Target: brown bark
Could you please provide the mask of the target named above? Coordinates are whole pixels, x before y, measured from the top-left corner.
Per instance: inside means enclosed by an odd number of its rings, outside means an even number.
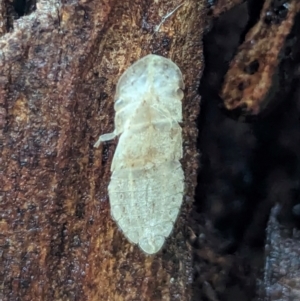
[[[71,1],[62,5],[53,0],[38,1],[36,10],[14,22],[12,28],[1,26],[1,32],[10,31],[0,39],[0,137],[1,141],[0,176],[0,256],[0,300],[6,300],[182,300],[190,300],[192,273],[191,253],[186,243],[185,228],[192,204],[198,167],[198,153],[196,147],[197,130],[195,120],[199,112],[200,101],[197,90],[202,70],[202,49],[201,40],[205,19],[205,1],[192,0],[183,2],[166,0],[162,1]],[[100,134],[111,131],[113,127],[113,98],[116,82],[123,71],[133,62],[148,53],[156,53],[170,58],[181,68],[186,85],[183,112],[184,157],[182,161],[186,179],[186,192],[180,216],[171,235],[162,251],[155,256],[147,256],[126,240],[111,218],[107,194],[107,187],[110,176],[110,164],[116,143],[107,144],[96,150],[92,146]],[[164,15],[183,3],[160,27],[158,32],[153,31]],[[2,14],[2,21],[9,17]],[[1,12],[5,11],[2,1]]]
[[[260,19],[255,25],[247,34],[244,43],[240,46],[236,55],[231,62],[230,67],[225,77],[221,93],[225,108],[230,111],[232,115],[236,115],[242,119],[248,115],[257,115],[263,111],[271,101],[274,101],[274,89],[271,88],[273,84],[278,91],[283,89],[278,81],[278,66],[283,56],[283,51],[286,39],[291,31],[296,16],[300,10],[300,3],[296,0],[291,0],[286,3],[276,2],[270,0],[266,0],[260,14]]]
[[[218,0],[215,5],[212,6],[212,9],[211,14],[215,17],[217,17],[223,13],[229,10],[235,6],[236,6],[246,1],[247,0]]]

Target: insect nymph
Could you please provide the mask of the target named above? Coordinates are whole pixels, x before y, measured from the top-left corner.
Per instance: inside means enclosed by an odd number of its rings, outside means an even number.
[[[137,61],[125,71],[118,81],[115,98],[115,130],[111,133],[101,135],[96,143],[95,147],[99,146],[101,142],[113,139],[119,135],[119,141],[113,159],[111,167],[112,175],[108,189],[112,216],[129,241],[138,245],[147,254],[157,253],[162,247],[166,239],[171,233],[182,203],[184,187],[184,174],[179,161],[182,157],[182,131],[179,124],[182,120],[182,104],[184,83],[180,69],[169,59],[156,55],[150,54]]]

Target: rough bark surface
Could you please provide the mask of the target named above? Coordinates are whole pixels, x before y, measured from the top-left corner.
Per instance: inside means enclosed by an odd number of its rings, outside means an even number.
[[[300,253],[299,242],[300,232],[298,228],[290,229],[285,226],[281,225],[277,219],[280,211],[280,205],[277,205],[272,209],[267,229],[267,233],[265,251],[266,255],[265,260],[264,278],[261,284],[261,288],[259,301],[295,301],[300,299],[300,285],[299,281],[300,277],[300,262],[299,257]]]
[[[206,6],[205,1],[192,0],[184,1],[115,1],[111,0],[91,1],[41,1],[37,2],[35,10],[11,23],[6,15],[9,10],[1,1],[0,78],[0,192],[0,299],[5,301],[12,300],[144,300],[191,300],[192,269],[191,252],[185,241],[185,227],[191,208],[197,179],[198,155],[196,147],[197,131],[195,120],[199,112],[200,101],[197,90],[202,70],[202,48],[201,39],[205,20]],[[174,230],[162,252],[154,256],[147,256],[125,239],[110,216],[107,188],[110,176],[110,165],[116,143],[107,144],[97,150],[92,147],[99,135],[113,130],[113,97],[116,83],[119,77],[130,64],[148,53],[156,53],[170,58],[181,68],[186,86],[183,104],[183,121],[184,157],[182,161],[186,179],[186,192],[181,213]],[[179,7],[170,17],[162,18],[177,7]]]
[[[240,4],[246,1],[247,0],[218,0],[217,2],[212,5],[211,10],[212,8],[211,14],[215,17],[217,17],[223,13]]]
[[[295,18],[300,10],[300,3],[296,0],[290,0],[283,3],[282,1],[266,0],[260,14],[260,19],[255,25],[247,34],[244,43],[239,47],[238,52],[231,62],[230,67],[225,77],[221,95],[224,102],[224,106],[235,115],[256,115],[265,109],[267,105],[274,95],[274,93],[271,89],[272,84],[279,86],[279,90],[281,89],[277,74],[280,61],[284,56],[283,52],[286,40],[293,26]]]

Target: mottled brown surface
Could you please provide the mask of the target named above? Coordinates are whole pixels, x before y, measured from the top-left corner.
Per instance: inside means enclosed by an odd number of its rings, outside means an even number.
[[[246,1],[247,0],[217,0],[215,4],[211,6],[212,11],[212,15],[213,17],[217,17],[223,13],[242,3]]]
[[[199,111],[200,98],[196,95],[202,69],[202,30],[205,19],[205,1],[188,0],[154,32],[162,17],[179,5],[179,1],[113,1],[72,1],[59,6],[59,1],[38,1],[36,11],[15,21],[12,28],[2,28],[2,33],[10,31],[0,39],[0,137],[1,141],[0,174],[0,299],[5,301],[28,300],[144,300],[189,300],[191,295],[192,270],[191,253],[186,244],[185,226],[192,204],[197,177],[198,153],[196,146],[197,131],[195,121]],[[115,142],[94,150],[93,145],[99,135],[113,130],[113,96],[117,79],[132,62],[151,52],[171,58],[182,70],[186,86],[183,104],[184,169],[186,178],[186,192],[180,218],[163,251],[154,256],[147,256],[125,239],[110,216],[107,191],[110,175],[110,164],[115,147]]]
[[[231,63],[230,68],[225,77],[223,87],[220,95],[227,110],[238,110],[238,114],[247,115],[255,115],[261,112],[265,107],[270,98],[269,92],[272,84],[276,84],[276,73],[278,65],[280,61],[280,55],[284,45],[287,36],[290,32],[296,15],[300,10],[300,4],[298,0],[280,1],[266,0],[260,15],[260,19],[248,33],[243,44],[239,48],[237,53]]]

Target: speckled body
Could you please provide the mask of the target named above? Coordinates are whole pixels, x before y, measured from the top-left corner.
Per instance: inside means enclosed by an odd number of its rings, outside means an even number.
[[[184,85],[180,69],[170,60],[160,56],[150,54],[139,60],[127,69],[120,78],[117,86],[115,98],[115,129],[112,133],[102,135],[96,143],[95,148],[103,141],[108,141],[120,135],[119,142],[111,165],[112,177],[108,188],[112,215],[127,238],[133,243],[137,244],[147,254],[157,253],[162,247],[166,239],[171,233],[182,203],[184,187],[184,174],[179,161],[182,157],[182,139],[181,128],[179,124],[182,120],[182,102]]]

